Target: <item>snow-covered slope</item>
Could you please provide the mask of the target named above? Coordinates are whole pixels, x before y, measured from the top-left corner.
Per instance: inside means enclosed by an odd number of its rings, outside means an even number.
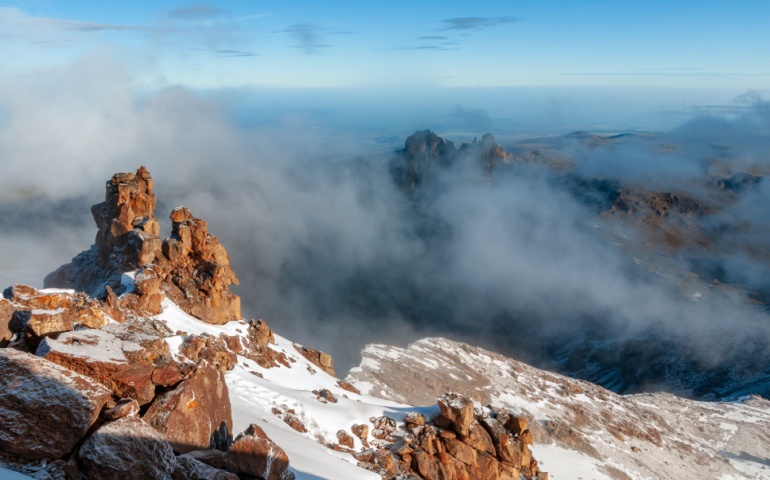
[[[621,396],[593,384],[544,371],[482,349],[443,339],[431,338],[415,342],[405,349],[371,344],[364,351],[361,366],[353,370],[347,379],[365,393],[406,403],[430,403],[445,390],[455,391],[488,405],[505,406],[536,420],[530,423],[535,439],[533,450],[543,468],[555,479],[588,478],[605,479],[713,479],[770,478],[770,402],[760,397],[744,397],[731,402],[708,403],[689,400],[664,393]]]
[[[380,476],[356,466],[356,461],[350,454],[335,451],[326,447],[338,442],[336,434],[340,429],[349,431],[353,424],[369,424],[369,418],[385,415],[400,420],[410,411],[419,411],[427,414],[433,412],[432,408],[419,409],[374,397],[352,393],[339,387],[339,380],[329,375],[300,355],[289,340],[276,335],[276,344],[269,347],[285,354],[291,367],[263,368],[245,357],[239,357],[237,366],[226,374],[233,412],[234,432],[240,432],[253,423],[258,424],[289,456],[291,468],[298,480],[316,480],[320,479],[349,480],[367,479],[379,480]],[[172,331],[182,331],[191,334],[207,333],[212,334],[243,335],[246,331],[246,322],[233,322],[220,326],[207,324],[188,315],[167,299],[159,319],[164,320]],[[291,409],[308,431],[304,433],[295,431],[273,412],[274,407],[284,412]],[[328,389],[336,399],[336,403],[321,401],[312,390]],[[181,342],[181,336],[166,339],[174,351]],[[361,448],[361,441],[354,436],[357,449]]]

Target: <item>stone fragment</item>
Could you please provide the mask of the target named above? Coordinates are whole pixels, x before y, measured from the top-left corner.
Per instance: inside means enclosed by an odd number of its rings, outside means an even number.
[[[344,430],[339,430],[336,434],[337,439],[339,445],[352,449],[355,445],[354,438]]]
[[[139,404],[134,398],[123,398],[113,407],[105,410],[103,415],[106,420],[116,420],[124,417],[136,415],[139,411]]]

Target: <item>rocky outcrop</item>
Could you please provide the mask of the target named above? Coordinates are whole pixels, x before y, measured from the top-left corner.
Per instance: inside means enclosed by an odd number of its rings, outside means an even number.
[[[0,435],[0,450],[30,459],[59,458],[69,453],[86,434],[97,418],[102,408],[111,396],[108,389],[94,381],[36,356],[11,349],[0,349]]]
[[[117,173],[107,182],[105,201],[92,207],[92,213],[98,228],[95,243],[91,249],[76,256],[71,263],[61,267],[47,276],[44,283],[48,287],[73,288],[105,301],[106,309],[115,320],[122,321],[129,313],[135,315],[154,315],[160,313],[164,295],[169,297],[186,312],[206,322],[220,324],[241,318],[240,299],[229,290],[229,286],[238,282],[225,249],[209,231],[206,222],[196,217],[185,207],[180,207],[171,212],[172,234],[163,241],[159,238],[160,226],[154,214],[156,199],[153,189],[153,180],[145,167],[141,167],[134,173]],[[124,272],[134,272],[134,288],[132,292],[122,278]]]
[[[193,375],[173,390],[159,395],[152,404],[143,418],[154,428],[163,434],[175,451],[183,453],[209,448],[212,443],[212,438],[223,423],[227,427],[226,431],[232,431],[232,415],[228,389],[221,371],[211,367],[200,366]]]
[[[417,411],[407,415],[402,426],[386,416],[373,419],[375,444],[373,448],[354,453],[361,465],[379,474],[384,478],[418,478],[430,480],[448,479],[457,480],[494,479],[498,480],[547,479],[549,474],[540,471],[529,447],[534,442],[524,419],[514,416],[510,412],[477,409],[471,399],[455,393],[449,393],[442,396],[438,402],[440,413],[430,421]]]
[[[160,226],[154,215],[154,208],[156,204],[156,198],[153,192],[153,180],[146,168],[142,166],[134,173],[116,173],[106,184],[105,201],[93,206],[91,211],[98,228],[95,242],[99,253],[97,259],[102,267],[117,267],[125,271],[132,270],[139,266],[153,263],[155,252],[160,250],[161,243],[159,239]]]
[[[163,253],[168,262],[162,262],[163,272],[163,290],[167,296],[190,315],[212,324],[221,324],[241,318],[240,298],[229,292],[229,285],[238,284],[238,280],[230,265],[229,256],[224,248],[214,236],[209,233],[206,222],[196,217],[185,207],[180,207],[173,210],[170,216],[172,223],[172,235],[163,241]]]
[[[5,298],[0,301],[0,345],[4,339],[10,340],[12,333],[18,333],[24,340],[28,348],[34,351],[43,338],[72,330],[77,327],[100,328],[109,323],[109,316],[103,311],[101,303],[81,293],[55,292],[42,292],[26,285],[13,285],[2,292]],[[6,328],[9,333],[2,333]]]

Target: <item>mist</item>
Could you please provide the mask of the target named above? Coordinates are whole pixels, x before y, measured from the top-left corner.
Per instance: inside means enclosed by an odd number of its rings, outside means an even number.
[[[24,282],[41,288],[43,276],[91,245],[96,231],[88,208],[104,199],[104,183],[114,173],[145,165],[153,175],[163,236],[169,234],[168,212],[182,203],[204,220],[230,253],[245,317],[265,319],[283,337],[332,353],[339,373],[358,363],[358,352],[367,343],[405,344],[426,336],[443,336],[489,347],[515,357],[546,363],[561,341],[574,343],[583,337],[624,339],[655,332],[708,366],[717,366],[745,339],[760,340],[755,353],[767,355],[770,321],[762,308],[710,288],[707,281],[684,283],[662,267],[688,269],[690,258],[673,256],[642,262],[616,241],[636,235],[621,224],[606,225],[556,174],[538,165],[523,165],[490,178],[469,158],[442,172],[429,194],[407,195],[391,180],[389,166],[406,137],[416,129],[432,128],[450,140],[464,141],[492,129],[498,138],[512,139],[526,132],[560,134],[580,121],[565,122],[563,113],[528,124],[521,111],[514,117],[473,103],[473,97],[460,98],[427,115],[405,106],[403,121],[391,110],[363,125],[365,107],[352,100],[337,112],[321,102],[317,109],[260,107],[260,96],[237,91],[201,92],[177,87],[149,90],[138,87],[130,72],[97,55],[44,72],[0,79],[0,159],[0,278],[4,286]],[[714,143],[735,153],[735,168],[760,170],[769,166],[767,103],[754,96],[737,117],[696,117],[662,134],[662,142],[642,139],[601,151],[570,143],[561,150],[576,159],[575,172],[586,177],[610,178],[659,190],[688,183],[695,192],[714,155]],[[757,223],[722,242],[735,241],[741,248],[726,248],[719,262],[724,278],[753,288],[764,285],[768,264],[753,260],[743,247],[766,236],[767,185],[710,220],[710,229],[738,218]],[[677,144],[675,151],[660,151],[660,143]]]

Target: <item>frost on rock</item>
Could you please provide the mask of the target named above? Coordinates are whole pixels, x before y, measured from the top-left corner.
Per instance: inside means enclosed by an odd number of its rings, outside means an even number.
[[[0,431],[0,450],[31,459],[58,458],[70,452],[85,435],[97,418],[102,407],[111,396],[108,389],[92,380],[36,356],[10,349],[0,349]]]
[[[137,417],[127,417],[106,424],[94,433],[83,445],[78,454],[78,458],[88,478],[100,479],[123,480],[154,479],[159,480],[171,480],[176,467],[176,458],[170,445],[151,427]]]

